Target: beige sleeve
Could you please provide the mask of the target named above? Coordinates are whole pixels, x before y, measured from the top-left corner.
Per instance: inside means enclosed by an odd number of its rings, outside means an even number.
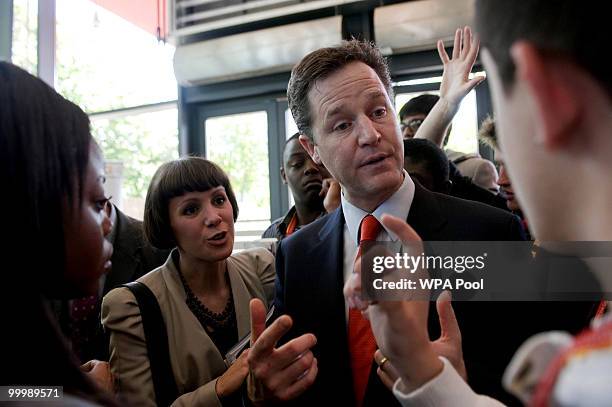
[[[118,288],[110,292],[104,297],[102,305],[102,322],[106,331],[110,334],[110,360],[111,370],[115,378],[116,387],[121,396],[131,405],[156,406],[154,389],[150,370],[150,366],[139,307],[133,294],[126,288]],[[173,402],[171,406],[188,406],[197,405],[222,407],[221,403],[217,396],[215,387],[217,378],[191,392],[185,393]]]

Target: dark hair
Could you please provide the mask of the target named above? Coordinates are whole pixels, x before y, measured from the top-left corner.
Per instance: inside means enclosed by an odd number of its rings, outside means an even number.
[[[483,121],[480,128],[478,133],[478,137],[479,141],[490,147],[494,149],[499,149],[499,145],[498,143],[495,124],[495,120],[491,116],[487,116]]]
[[[420,114],[428,115],[432,109],[439,99],[439,96],[431,94],[424,94],[413,98],[406,102],[400,110],[399,115],[401,121],[407,116],[411,115]]]
[[[475,6],[476,14],[476,27],[484,47],[488,50],[497,64],[504,87],[508,89],[514,82],[515,66],[510,55],[510,46],[518,40],[527,40],[544,52],[569,57],[598,80],[610,95],[612,93],[612,79],[609,64],[602,63],[601,50],[607,48],[609,37],[602,33],[608,23],[608,15],[603,8],[604,3],[586,3],[582,1],[570,0],[549,1],[545,0],[502,0],[490,1],[478,0]]]
[[[203,158],[190,156],[185,157],[162,164],[154,175],[149,186],[145,202],[143,225],[144,234],[149,243],[158,249],[169,249],[174,247],[176,243],[170,224],[169,213],[169,203],[172,198],[177,197],[189,192],[203,192],[219,186],[223,186],[232,206],[234,221],[238,218],[238,205],[227,175],[219,166],[212,162]]]
[[[405,161],[424,165],[425,169],[430,173],[434,182],[435,191],[440,191],[444,189],[446,184],[449,179],[449,161],[443,150],[432,142],[426,139],[411,138],[403,140],[404,144],[404,155]]]
[[[311,117],[308,95],[311,88],[316,82],[325,78],[352,62],[361,62],[371,67],[377,74],[385,88],[390,99],[393,100],[393,90],[389,71],[387,63],[380,51],[373,43],[354,40],[344,41],[338,46],[318,49],[307,55],[293,68],[287,90],[288,104],[300,133],[313,140]]]
[[[65,247],[64,220],[73,206],[68,204],[76,199],[81,202],[83,186],[88,163],[91,139],[88,117],[81,109],[58,94],[45,83],[12,64],[0,61],[0,184],[8,196],[0,200],[0,213],[4,214],[3,233],[8,237],[2,250],[8,254],[0,286],[0,307],[4,323],[10,326],[11,333],[4,336],[0,385],[63,385],[65,392],[78,395],[108,405],[114,405],[80,370],[50,311],[46,297],[58,295],[62,290],[67,261]]]
[[[298,140],[300,134],[301,133],[297,132],[294,134],[285,141],[282,152],[281,157],[281,161],[283,161],[284,154],[288,144],[293,141],[296,140]]]

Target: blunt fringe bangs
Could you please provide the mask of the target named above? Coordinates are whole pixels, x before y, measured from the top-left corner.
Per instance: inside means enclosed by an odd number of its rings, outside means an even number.
[[[169,213],[169,204],[171,199],[191,192],[203,192],[222,185],[232,206],[234,221],[238,218],[238,205],[227,174],[216,164],[204,158],[190,156],[162,164],[156,172],[149,186],[145,202],[143,225],[144,234],[149,243],[159,249],[172,249],[176,244],[170,224]]]

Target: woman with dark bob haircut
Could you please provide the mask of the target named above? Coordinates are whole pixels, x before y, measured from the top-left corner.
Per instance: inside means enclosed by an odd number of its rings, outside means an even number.
[[[203,158],[186,157],[162,165],[151,180],[145,203],[144,232],[150,243],[160,249],[173,249],[166,263],[138,280],[150,289],[159,304],[167,332],[171,371],[179,395],[171,405],[180,406],[202,405],[206,406],[241,405],[240,389],[248,373],[245,351],[232,366],[226,366],[223,355],[250,331],[249,303],[252,298],[258,298],[271,305],[274,294],[274,277],[273,255],[267,249],[254,249],[232,254],[234,239],[234,223],[238,215],[238,206],[227,176],[217,165]],[[140,309],[131,291],[126,288],[118,288],[108,293],[103,301],[102,312],[103,324],[110,334],[111,352],[110,364],[120,390],[131,401],[140,405],[156,405],[156,392],[153,383]]]
[[[82,110],[59,95],[45,83],[10,63],[0,62],[0,184],[5,192],[0,202],[0,211],[3,215],[3,269],[0,287],[0,312],[4,330],[0,363],[0,385],[22,388],[26,386],[63,386],[63,399],[53,392],[48,400],[65,405],[115,405],[111,395],[95,383],[108,384],[107,390],[112,390],[112,379],[107,363],[92,360],[81,369],[50,311],[49,298],[66,299],[91,295],[97,292],[100,276],[109,270],[112,247],[105,237],[110,230],[110,221],[104,210],[107,199],[102,185],[104,181],[102,156],[90,134],[88,117]]]

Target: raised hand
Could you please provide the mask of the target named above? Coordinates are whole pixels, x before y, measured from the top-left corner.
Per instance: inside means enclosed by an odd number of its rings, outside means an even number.
[[[443,148],[443,142],[453,118],[457,112],[462,99],[476,86],[486,78],[480,75],[469,80],[469,75],[478,54],[479,46],[479,41],[472,36],[471,30],[468,26],[456,30],[452,58],[447,55],[442,39],[437,42],[438,51],[444,67],[443,77],[440,89],[440,98],[429,113],[415,134],[415,138],[424,138]]]
[[[437,45],[438,52],[444,67],[442,82],[440,88],[440,95],[441,99],[445,99],[450,105],[457,108],[463,98],[475,87],[486,78],[482,76],[477,76],[470,80],[469,76],[478,54],[479,48],[479,40],[473,36],[470,27],[467,26],[462,29],[456,29],[452,54],[452,58],[449,57],[446,51],[442,40],[438,40]]]
[[[277,348],[277,342],[291,329],[292,321],[289,316],[284,315],[275,320],[269,327],[265,328],[265,306],[258,298],[250,301],[251,321],[251,347],[247,359],[250,373],[247,381],[249,398],[256,404],[268,401],[286,401],[297,397],[313,384],[318,372],[317,360],[310,349],[316,344],[316,337],[311,334],[305,334],[288,342]]]

